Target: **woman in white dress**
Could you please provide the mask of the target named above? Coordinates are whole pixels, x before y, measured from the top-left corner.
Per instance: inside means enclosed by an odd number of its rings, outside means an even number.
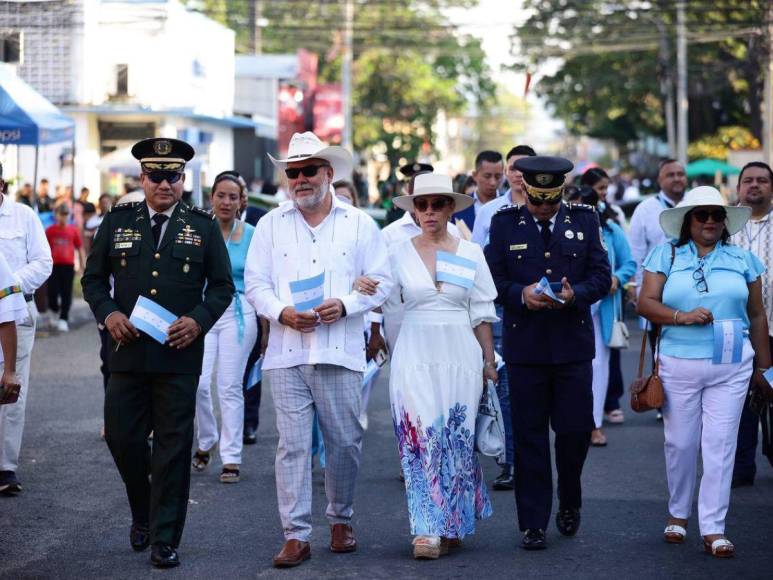
[[[496,320],[494,303],[496,290],[480,246],[447,234],[447,223],[453,213],[469,207],[473,198],[452,192],[451,177],[437,174],[425,174],[416,177],[413,195],[395,198],[394,205],[415,213],[423,233],[389,248],[396,293],[400,291],[405,307],[405,318],[392,355],[390,378],[390,401],[405,482],[415,558],[434,559],[460,543],[463,537],[474,532],[476,520],[490,516],[492,509],[474,448],[475,420],[485,381],[497,381],[491,325]]]

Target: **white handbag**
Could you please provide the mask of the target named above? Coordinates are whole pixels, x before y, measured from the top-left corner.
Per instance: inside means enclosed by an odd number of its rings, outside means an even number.
[[[620,349],[624,349],[629,347],[629,339],[630,333],[625,323],[622,319],[622,302],[621,302],[619,314],[617,307],[615,307],[613,324],[610,339],[607,345],[611,348]]]
[[[493,381],[488,380],[480,402],[475,422],[475,449],[481,454],[492,457],[499,457],[505,454],[505,439],[503,417]]]

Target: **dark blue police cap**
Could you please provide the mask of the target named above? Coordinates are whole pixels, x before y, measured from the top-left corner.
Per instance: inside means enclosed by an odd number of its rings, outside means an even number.
[[[435,168],[431,165],[426,163],[412,162],[399,167],[399,170],[406,179],[408,179],[420,172],[433,172]]]
[[[518,159],[514,165],[523,175],[524,186],[528,195],[539,200],[551,201],[561,198],[565,177],[574,167],[571,161],[562,157],[544,156],[533,156]]]
[[[186,163],[194,156],[194,150],[191,145],[181,140],[169,138],[149,138],[136,143],[131,150],[132,155],[139,160],[143,171],[170,171],[183,172]]]

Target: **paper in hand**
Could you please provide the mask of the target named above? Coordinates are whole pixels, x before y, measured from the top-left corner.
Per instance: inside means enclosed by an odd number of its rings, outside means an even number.
[[[536,295],[540,295],[544,294],[552,300],[561,304],[562,304],[566,301],[560,298],[555,294],[550,286],[550,282],[548,281],[546,277],[542,277],[533,290]]]

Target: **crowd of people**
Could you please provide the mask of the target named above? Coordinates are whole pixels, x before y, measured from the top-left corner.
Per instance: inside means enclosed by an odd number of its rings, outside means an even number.
[[[76,259],[83,265],[82,290],[99,326],[105,391],[105,439],[125,486],[132,518],[130,545],[137,552],[151,547],[151,562],[158,567],[177,566],[192,472],[205,472],[218,451],[222,484],[239,483],[243,445],[256,443],[263,377],[271,388],[278,434],[275,468],[278,505],[285,541],[273,560],[274,567],[294,567],[310,558],[312,456],[318,451],[324,470],[331,552],[346,553],[359,549],[352,521],[369,393],[388,357],[390,405],[415,559],[435,559],[461,547],[480,519],[492,516],[490,494],[478,456],[476,421],[480,401],[496,395],[505,423],[493,490],[513,490],[522,549],[545,550],[554,494],[559,499],[554,521],[560,534],[573,537],[581,527],[582,473],[589,448],[608,445],[604,423],[625,423],[620,350],[628,346],[625,306],[632,302],[645,324],[666,397],[662,406],[669,513],[662,536],[667,543],[684,543],[698,474],[698,453],[704,462],[698,499],[698,527],[708,554],[731,558],[736,549],[724,533],[732,486],[753,485],[760,406],[773,404],[773,390],[764,375],[771,367],[773,299],[770,287],[773,170],[761,161],[745,165],[738,178],[738,205],[731,205],[714,186],[689,188],[683,165],[669,158],[658,165],[658,193],[638,204],[629,222],[614,200],[609,175],[598,166],[581,173],[577,187],[568,187],[574,165],[566,158],[539,155],[529,145],[478,153],[472,175],[459,186],[424,162],[402,166],[405,183],[392,205],[405,213],[382,229],[359,205],[350,152],[307,133],[293,135],[286,157],[270,159],[285,180],[288,199],[269,212],[248,206],[245,180],[234,170],[220,173],[211,186],[212,213],[182,203],[185,165],[195,154],[190,144],[172,138],[142,140],[131,149],[140,166],[142,194],[126,197],[109,212],[110,199],[99,198],[100,211],[71,221],[72,203],[54,206],[56,222],[45,231],[33,208],[4,194],[0,201],[0,245],[0,342],[4,358],[0,404],[0,494],[21,493],[17,472],[37,312],[33,295],[47,280],[49,304],[66,326]],[[219,398],[220,428],[213,409],[213,385]],[[552,459],[550,429],[556,434]],[[554,461],[559,485],[553,489]]]

